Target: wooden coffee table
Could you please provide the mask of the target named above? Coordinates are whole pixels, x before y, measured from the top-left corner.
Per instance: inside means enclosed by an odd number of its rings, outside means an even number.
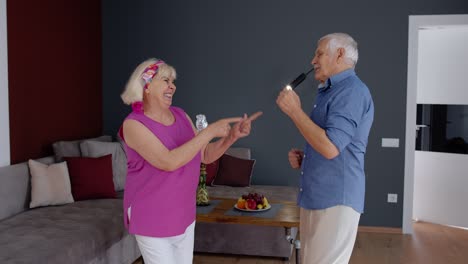
[[[300,209],[294,202],[277,201],[270,201],[270,204],[280,204],[282,205],[277,214],[273,218],[255,217],[255,212],[246,214],[233,216],[231,215],[226,215],[226,213],[233,208],[237,201],[237,199],[231,199],[211,197],[210,200],[220,200],[219,204],[207,214],[197,214],[196,220],[199,222],[214,223],[241,224],[246,224],[264,226],[284,227],[286,230],[286,239],[295,246],[296,252],[296,263],[299,263],[299,257],[300,241],[293,238],[289,235],[291,227],[297,227],[299,230]]]

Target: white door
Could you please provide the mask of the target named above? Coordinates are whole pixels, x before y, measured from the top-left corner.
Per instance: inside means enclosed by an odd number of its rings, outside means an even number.
[[[420,151],[415,151],[416,123],[416,104],[468,105],[468,15],[436,15],[432,16],[409,16],[409,25],[407,107],[405,160],[405,171],[403,233],[412,233],[412,217],[422,220],[447,225],[463,226],[468,227],[468,211],[464,209],[468,200],[468,194],[464,193],[464,188],[468,187],[468,155]]]

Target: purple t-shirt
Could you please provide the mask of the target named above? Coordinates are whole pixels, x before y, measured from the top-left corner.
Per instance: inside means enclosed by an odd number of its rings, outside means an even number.
[[[165,171],[153,166],[128,145],[124,144],[127,157],[128,169],[124,194],[124,222],[130,233],[139,235],[155,237],[167,237],[179,235],[185,232],[186,228],[196,219],[196,203],[195,199],[200,170],[201,156],[200,152],[188,163],[174,171]],[[175,118],[175,122],[171,125],[167,126],[153,120],[142,113],[133,112],[128,115],[126,119],[132,119],[140,122],[144,125],[170,150],[177,148],[190,140],[195,136],[192,125],[182,109],[175,107],[169,107]],[[131,221],[128,220],[127,211],[131,206]]]

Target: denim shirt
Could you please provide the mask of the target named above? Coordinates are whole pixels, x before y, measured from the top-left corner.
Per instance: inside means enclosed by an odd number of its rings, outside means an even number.
[[[329,78],[326,83],[319,88],[315,104],[310,116],[312,121],[325,130],[327,136],[339,151],[338,157],[328,160],[306,143],[304,157],[302,164],[298,200],[298,206],[308,209],[323,209],[338,205],[349,206],[361,214],[364,209],[365,184],[364,161],[364,155],[367,147],[369,131],[372,125],[374,113],[374,107],[372,98],[368,88],[356,75],[353,69],[348,69]]]

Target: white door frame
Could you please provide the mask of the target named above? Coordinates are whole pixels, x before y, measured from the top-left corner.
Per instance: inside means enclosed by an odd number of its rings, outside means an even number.
[[[409,16],[408,45],[408,65],[407,88],[406,130],[405,141],[405,161],[404,184],[403,219],[403,233],[408,234],[413,234],[413,229],[412,225],[413,207],[414,175],[416,125],[417,86],[418,44],[418,34],[420,28],[429,27],[445,26],[464,25],[468,25],[468,15],[418,15],[416,16]]]
[[[7,35],[7,23],[6,0],[0,0],[0,129],[1,127],[0,136],[0,166],[10,165],[10,135],[9,120],[8,85],[8,68]]]

